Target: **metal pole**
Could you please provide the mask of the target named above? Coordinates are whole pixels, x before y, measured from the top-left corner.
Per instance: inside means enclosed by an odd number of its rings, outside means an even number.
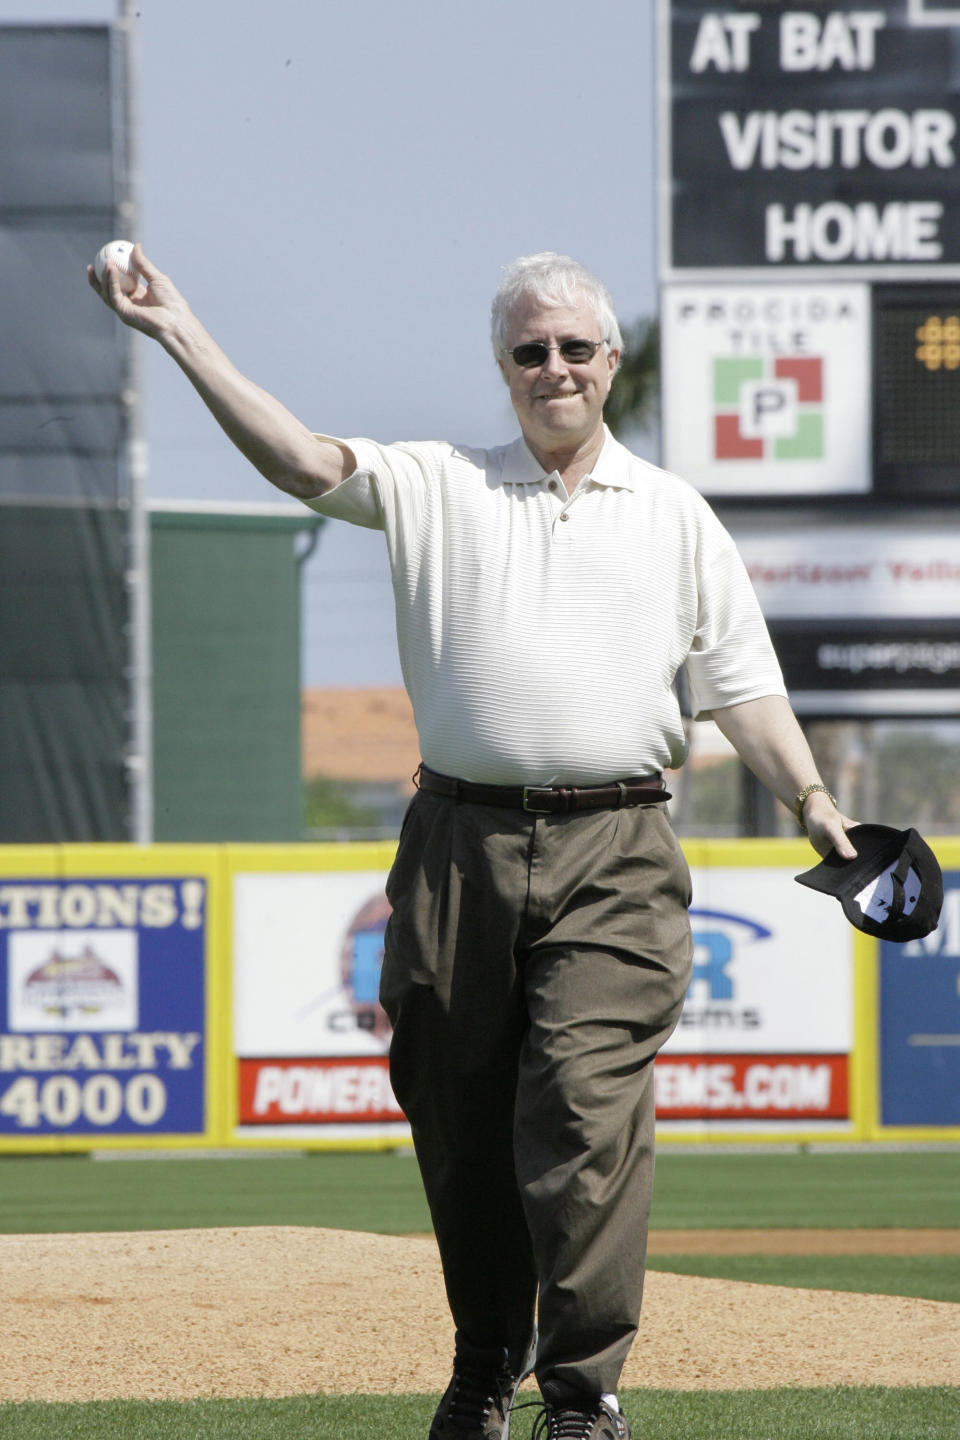
[[[128,382],[124,398],[126,413],[126,464],[129,511],[127,588],[129,600],[129,642],[130,726],[126,760],[130,798],[129,827],[132,841],[141,845],[153,842],[152,639],[150,591],[150,540],[147,501],[148,460],[142,413],[142,383],[139,347],[135,334],[130,333],[128,344]],[[123,187],[118,211],[126,237],[139,239],[139,147],[137,99],[138,80],[137,27],[133,0],[121,0],[117,26],[123,57],[121,99],[118,107],[123,137]]]

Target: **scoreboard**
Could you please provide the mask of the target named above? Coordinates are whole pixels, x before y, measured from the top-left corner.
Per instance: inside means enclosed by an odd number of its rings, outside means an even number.
[[[908,0],[659,0],[659,229],[662,291],[664,459],[709,495],[745,499],[853,496],[950,502],[960,499],[960,3]],[[703,419],[699,434],[690,433],[693,406]],[[790,381],[803,372],[816,386]],[[779,324],[764,323],[778,309]]]
[[[867,275],[898,266],[904,273],[935,268],[944,274],[960,266],[960,172],[957,168],[960,6],[935,10],[924,0],[736,0],[661,0],[660,131],[662,176],[661,253],[667,275],[729,268],[762,271],[841,265]]]
[[[745,558],[770,625],[797,713],[824,716],[960,716],[960,168],[960,0],[657,0],[662,444],[664,463],[717,503]]]
[[[873,488],[878,495],[960,501],[960,285],[950,288],[907,284],[873,288]]]

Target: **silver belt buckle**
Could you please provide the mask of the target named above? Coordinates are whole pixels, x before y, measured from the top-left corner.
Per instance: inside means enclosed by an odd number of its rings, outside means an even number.
[[[524,786],[522,790],[522,807],[524,811],[536,814],[548,814],[553,813],[551,807],[539,808],[534,804],[529,803],[531,794],[549,795],[554,793],[551,787],[541,786]]]

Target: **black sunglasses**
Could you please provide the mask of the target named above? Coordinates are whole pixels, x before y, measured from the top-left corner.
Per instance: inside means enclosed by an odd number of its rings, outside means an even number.
[[[544,342],[527,342],[519,345],[509,352],[516,364],[522,368],[531,368],[541,366],[546,362],[549,352],[554,349],[558,350],[563,359],[570,364],[585,364],[591,361],[604,341],[591,341],[583,339],[569,339],[558,345],[548,345]]]

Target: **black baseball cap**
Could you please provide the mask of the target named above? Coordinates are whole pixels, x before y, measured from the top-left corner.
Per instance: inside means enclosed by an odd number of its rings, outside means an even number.
[[[862,824],[846,832],[858,853],[852,861],[841,858],[833,848],[819,864],[795,877],[799,884],[838,898],[849,922],[862,931],[877,938],[901,943],[926,936],[937,927],[943,900],[942,872],[934,853],[915,829],[900,830],[878,824]]]

